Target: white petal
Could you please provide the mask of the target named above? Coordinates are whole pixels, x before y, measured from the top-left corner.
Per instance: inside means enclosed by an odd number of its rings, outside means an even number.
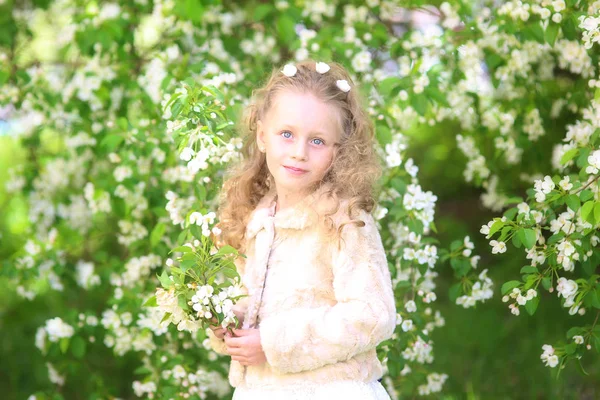
[[[297,69],[294,65],[290,64],[286,64],[288,65],[285,65],[282,71],[286,76],[291,77],[295,75],[297,71]]]
[[[347,80],[337,80],[336,83],[337,87],[343,91],[346,92],[350,91],[350,86]]]
[[[323,74],[329,71],[330,70],[330,66],[327,64],[323,62],[317,62],[316,65],[316,71],[322,74]]]

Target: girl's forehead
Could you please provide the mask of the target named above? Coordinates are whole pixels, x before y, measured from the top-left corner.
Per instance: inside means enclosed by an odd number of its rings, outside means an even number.
[[[323,101],[311,93],[302,93],[291,91],[283,91],[275,96],[271,109],[268,116],[271,123],[276,124],[288,124],[310,130],[321,130],[334,131],[341,128],[340,123],[340,113],[337,106]]]

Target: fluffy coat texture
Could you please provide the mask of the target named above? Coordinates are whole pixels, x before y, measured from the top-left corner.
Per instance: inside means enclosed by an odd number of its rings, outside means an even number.
[[[383,370],[376,354],[376,345],[392,336],[396,325],[396,309],[390,274],[378,229],[371,214],[361,211],[358,217],[366,226],[348,224],[343,229],[340,241],[325,234],[318,220],[318,201],[321,189],[294,206],[275,212],[275,194],[274,189],[264,197],[250,216],[246,231],[246,258],[236,262],[242,281],[249,296],[235,306],[245,311],[243,328],[256,327],[260,330],[261,342],[268,363],[245,367],[232,359],[229,374],[229,381],[232,386],[266,387],[305,382],[319,383],[341,380],[372,381],[381,378]],[[224,342],[209,331],[210,344],[217,353],[227,354]],[[343,213],[346,204],[342,202],[339,210],[333,217],[337,224],[350,218]]]

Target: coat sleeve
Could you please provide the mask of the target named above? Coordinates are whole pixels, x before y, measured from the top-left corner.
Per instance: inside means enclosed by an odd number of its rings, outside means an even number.
[[[333,288],[337,304],[316,308],[300,308],[267,318],[259,326],[262,347],[270,366],[283,373],[292,373],[319,368],[325,365],[347,360],[360,353],[373,349],[381,342],[391,337],[396,326],[396,307],[390,275],[385,254],[379,232],[371,215],[363,211],[358,218],[365,222],[364,228],[351,223],[343,227],[340,248],[335,247],[332,251]]]
[[[223,355],[228,355],[224,339],[220,339],[216,337],[212,330],[208,329],[207,334],[211,348],[217,353]],[[233,309],[244,314],[248,306],[248,290],[246,286],[242,284],[241,288],[242,292],[247,297],[243,297],[234,305]],[[242,257],[237,257],[234,262],[236,266],[236,269],[241,278],[243,278],[245,271],[245,261],[246,259]]]

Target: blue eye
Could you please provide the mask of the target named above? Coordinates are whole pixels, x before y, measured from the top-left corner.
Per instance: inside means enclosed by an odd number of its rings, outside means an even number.
[[[289,131],[285,131],[280,134],[282,135],[286,138],[290,138],[291,136],[291,133]],[[290,136],[286,136],[286,134],[289,134]]]
[[[324,144],[323,140],[322,140],[318,138],[317,138],[313,140],[315,141],[314,142],[319,145],[323,145]],[[316,143],[317,141],[321,143]]]

